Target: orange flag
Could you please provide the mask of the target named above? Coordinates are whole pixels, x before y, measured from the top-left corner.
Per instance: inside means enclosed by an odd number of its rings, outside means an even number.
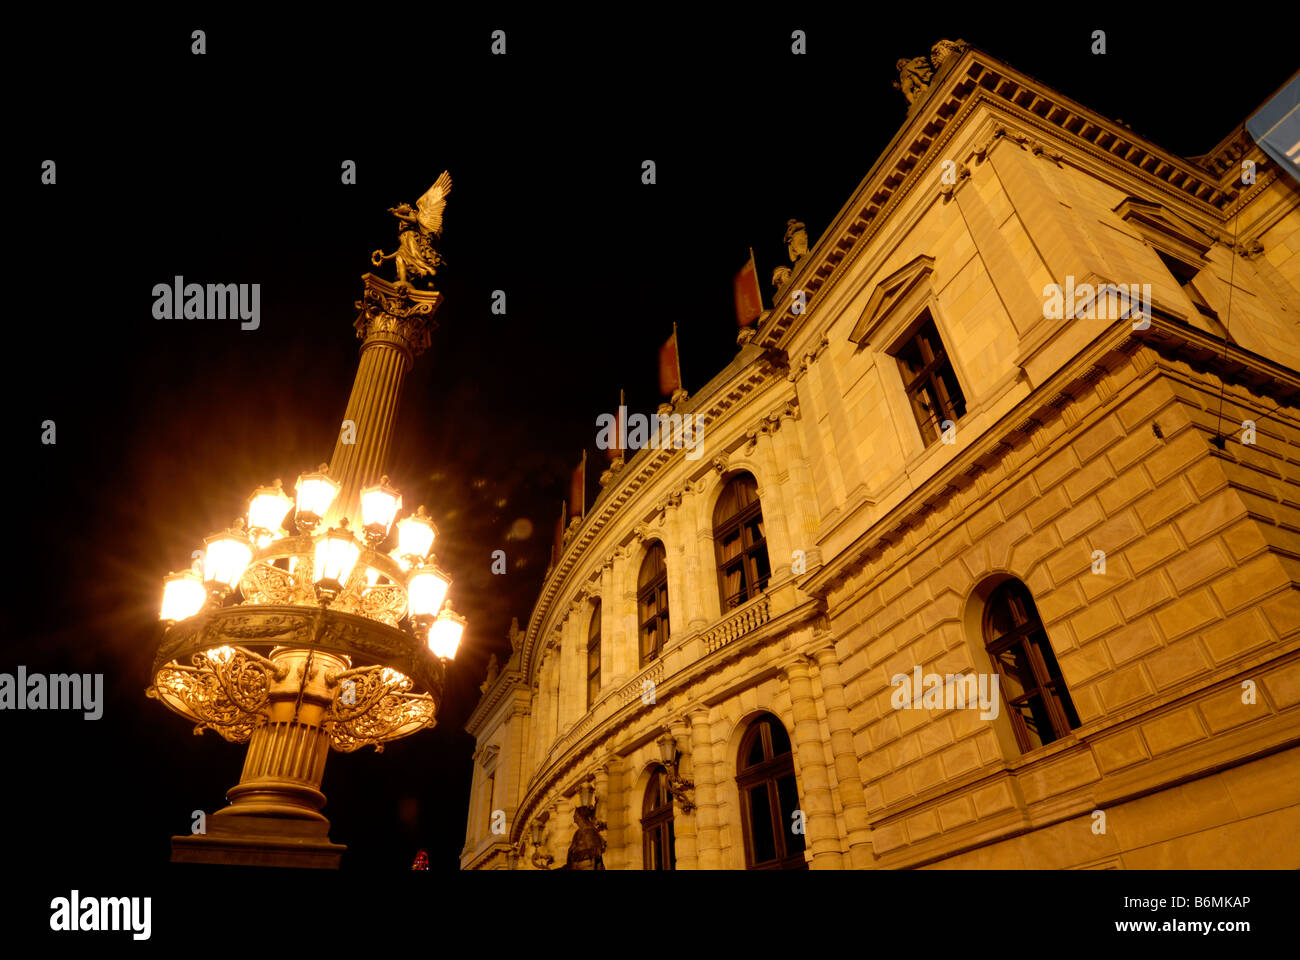
[[[762,299],[753,252],[751,247],[749,260],[734,278],[733,283],[737,321],[740,327],[747,327],[762,314]]]
[[[659,352],[659,380],[661,393],[666,397],[670,397],[676,391],[682,388],[682,382],[678,349],[676,326],[674,322],[673,333],[661,348]]]
[[[571,484],[569,502],[569,513],[571,517],[579,517],[585,515],[585,490],[586,486],[585,467],[587,455],[584,449],[580,464],[576,467],[571,478]]]

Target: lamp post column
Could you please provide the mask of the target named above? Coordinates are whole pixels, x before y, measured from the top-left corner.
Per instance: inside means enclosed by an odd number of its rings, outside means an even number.
[[[346,429],[341,426],[330,464],[331,477],[342,486],[329,515],[330,526],[347,516],[354,524],[358,517],[360,490],[380,479],[385,467],[403,383],[416,357],[428,347],[435,324],[433,317],[443,298],[438,291],[416,289],[366,273],[364,298],[355,303],[360,312],[354,324],[362,344],[358,369],[345,412]]]

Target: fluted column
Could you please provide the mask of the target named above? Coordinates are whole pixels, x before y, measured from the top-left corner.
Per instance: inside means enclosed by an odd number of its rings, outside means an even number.
[[[791,699],[794,721],[793,744],[798,756],[803,779],[802,807],[805,814],[806,842],[812,853],[812,867],[819,869],[835,869],[843,867],[838,831],[809,667],[809,658],[801,656],[783,669]]]
[[[694,811],[687,813],[683,811],[680,803],[674,799],[674,825],[676,870],[695,870],[699,867],[698,858],[697,823]],[[689,747],[691,743],[689,726],[683,718],[669,723],[669,730],[678,744],[679,751],[684,746]],[[689,753],[683,751],[679,761],[679,775],[686,779],[692,779],[694,772]]]
[[[334,523],[342,516],[348,517],[354,529],[360,530],[359,498],[361,489],[378,481],[385,469],[403,382],[412,362],[410,353],[391,343],[376,341],[365,344],[361,354],[358,371],[343,419],[355,425],[355,434],[350,438],[340,429],[330,466],[330,476],[342,485],[329,519]]]
[[[328,841],[329,820],[320,812],[326,799],[320,788],[330,742],[323,725],[334,694],[327,678],[348,668],[343,657],[322,651],[282,650],[272,658],[284,674],[270,683],[266,716],[252,729],[240,782],[226,791],[230,804],[209,817],[206,834],[173,837],[173,860],[180,862],[274,863],[265,857],[278,849],[293,860],[283,865],[336,867],[344,847]],[[226,859],[211,860],[213,847],[229,847]]]
[[[847,832],[850,865],[856,868],[871,866],[873,858],[868,813],[841,675],[838,655],[833,641],[828,643],[813,653],[819,665],[823,699],[826,710],[840,799]]]
[[[692,767],[695,790],[697,828],[697,848],[699,869],[721,869],[721,860],[718,806],[709,711],[706,707],[701,707],[690,712],[688,718],[690,722]]]
[[[367,274],[363,278],[364,296],[355,304],[361,312],[353,325],[363,343],[358,368],[343,419],[355,425],[355,433],[339,430],[330,464],[330,475],[342,486],[326,520],[331,526],[347,516],[355,530],[359,528],[359,491],[379,480],[385,468],[404,379],[416,357],[428,347],[434,323],[433,317],[443,297],[437,291],[418,290]]]

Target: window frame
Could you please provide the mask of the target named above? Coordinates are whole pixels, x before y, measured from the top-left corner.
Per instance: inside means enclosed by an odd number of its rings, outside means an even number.
[[[905,398],[916,422],[924,447],[928,449],[941,439],[943,421],[949,420],[956,425],[969,411],[970,406],[958,372],[956,361],[945,341],[934,311],[928,304],[920,309],[904,334],[895,339],[888,352],[897,366]],[[927,387],[939,408],[932,417],[926,415],[919,396]],[[959,412],[941,375],[945,368],[955,385],[961,408]],[[922,334],[928,328],[932,328],[939,351],[934,355]],[[910,372],[911,363],[902,357],[913,349],[921,362],[915,373]]]
[[[637,636],[639,664],[641,668],[647,666],[661,656],[670,636],[670,615],[668,589],[667,551],[662,541],[656,540],[647,550],[638,571],[637,606],[638,631]],[[663,551],[663,570],[644,586],[640,585],[641,575],[655,550]],[[653,625],[656,634],[655,645],[648,653],[644,648],[644,636]],[[648,598],[653,598],[655,605],[654,613],[648,619],[643,619],[642,610]]]
[[[666,768],[661,764],[656,764],[652,769],[650,779],[642,796],[642,815],[640,821],[642,829],[643,869],[676,871],[675,847],[675,816],[674,799],[668,788],[668,777]],[[666,853],[665,866],[650,866],[652,839],[657,833],[661,847]],[[656,806],[649,808],[652,794],[656,794]]]
[[[598,695],[601,687],[602,652],[601,648],[602,632],[602,604],[600,599],[596,598],[593,603],[589,623],[587,643],[587,667],[586,671],[587,691],[587,709],[590,710]],[[592,665],[593,651],[595,660],[594,670]],[[593,689],[593,679],[596,683]]]
[[[1023,754],[1042,748],[1067,737],[1081,725],[1057,658],[1028,585],[1015,578],[1008,578],[995,586],[984,601],[981,616],[981,634],[986,652],[999,679],[999,693],[1005,706],[1017,744]],[[1034,687],[1025,689],[1013,699],[1008,694],[1007,674],[1000,656],[1015,645],[1021,646],[1033,677]],[[1024,621],[998,637],[992,636],[996,602],[1018,590],[1028,602]],[[1043,704],[1052,727],[1052,738],[1034,745],[1019,704],[1026,704],[1036,695]],[[1047,645],[1058,673],[1053,677],[1040,649],[1043,644]],[[1014,607],[1010,607],[1011,621],[1016,619]],[[1075,716],[1073,726],[1067,710]]]
[[[725,615],[766,592],[772,576],[770,556],[766,534],[747,544],[750,534],[750,526],[755,520],[764,523],[756,476],[746,471],[734,475],[723,486],[715,505],[715,509],[732,485],[742,481],[747,477],[754,483],[754,501],[720,523],[714,518],[713,534],[721,611]],[[723,540],[737,531],[742,539],[740,553],[729,561],[723,558]],[[741,569],[742,581],[741,591],[731,596],[727,594],[726,573],[738,565]],[[758,556],[761,551],[769,571],[763,578],[758,576]]]
[[[779,718],[772,714],[763,714],[753,719],[741,740],[736,756],[736,781],[739,795],[746,870],[787,870],[808,869],[806,839],[802,849],[791,852],[788,847],[779,784],[788,776],[794,787],[796,809],[800,809],[798,781],[794,771],[793,743]],[[772,860],[758,862],[755,848],[751,790],[765,785],[772,829],[773,848],[776,855]],[[779,724],[791,746],[788,752],[776,755],[771,736],[772,724]],[[756,764],[744,767],[755,738],[761,738],[764,759]]]

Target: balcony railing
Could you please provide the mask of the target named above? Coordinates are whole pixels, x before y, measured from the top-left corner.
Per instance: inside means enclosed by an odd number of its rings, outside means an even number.
[[[705,653],[711,653],[767,622],[770,617],[770,597],[766,594],[762,594],[701,635],[700,640]]]

